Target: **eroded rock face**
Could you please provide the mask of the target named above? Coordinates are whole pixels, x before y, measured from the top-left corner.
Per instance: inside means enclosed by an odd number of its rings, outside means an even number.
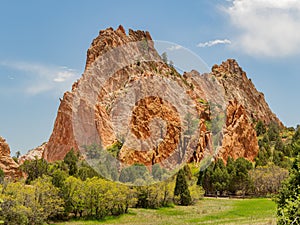
[[[17,178],[22,177],[22,173],[19,169],[19,165],[11,158],[10,153],[10,148],[5,139],[1,137],[0,138],[0,167],[4,172],[6,177],[13,178]]]
[[[252,161],[258,152],[258,145],[253,120],[261,120],[267,123],[273,121],[282,124],[272,112],[265,101],[263,94],[257,91],[251,81],[247,78],[246,74],[238,65],[235,60],[228,60],[219,66],[215,65],[210,74],[206,74],[207,79],[200,79],[200,74],[196,71],[192,71],[181,76],[172,68],[161,61],[127,62],[127,57],[123,57],[122,62],[127,65],[113,74],[109,79],[100,82],[98,78],[108,71],[97,60],[113,48],[133,42],[143,42],[149,55],[155,57],[157,56],[151,37],[148,32],[129,30],[128,36],[125,32],[124,28],[120,26],[116,31],[110,28],[100,32],[98,37],[94,40],[87,54],[86,68],[82,77],[74,83],[71,92],[66,92],[59,108],[52,135],[44,150],[43,157],[49,161],[62,160],[67,153],[72,148],[78,151],[78,139],[88,142],[90,138],[96,137],[102,145],[106,147],[116,142],[116,137],[113,131],[114,124],[111,120],[111,115],[127,110],[126,105],[132,104],[128,98],[120,109],[114,110],[118,99],[127,93],[128,88],[132,88],[134,82],[140,79],[140,85],[152,85],[150,80],[154,77],[161,79],[166,77],[174,81],[193,102],[196,109],[196,113],[200,118],[197,125],[199,134],[198,140],[193,140],[191,145],[195,150],[192,154],[187,156],[189,161],[199,162],[203,157],[206,151],[212,152],[212,134],[207,130],[206,121],[212,120],[210,111],[207,105],[207,101],[212,101],[220,105],[226,104],[227,117],[223,129],[223,140],[220,151],[216,156],[226,160],[229,155],[234,158],[244,157]],[[155,148],[151,148],[151,143],[142,143],[141,146],[152,149],[151,151],[137,152],[123,146],[119,155],[120,159],[130,164],[141,162],[146,165],[156,163],[169,156],[173,146],[181,146],[175,152],[174,157],[180,158],[186,138],[183,134],[179,138],[178,133],[182,128],[178,122],[179,118],[178,113],[167,103],[157,99],[150,98],[143,101],[136,100],[139,107],[135,109],[130,125],[132,133],[138,138],[142,140],[149,136],[149,122],[154,116],[166,121],[166,129],[161,133],[168,139]],[[140,50],[133,47],[126,55],[131,56],[140,55]],[[153,86],[152,90],[154,94],[159,89],[168,91],[166,86]],[[214,80],[223,89],[218,88],[206,80]],[[91,109],[89,99],[96,93],[96,96]],[[74,124],[74,116],[78,117]],[[138,96],[133,90],[133,96]],[[74,108],[74,101],[78,107]],[[124,118],[120,115],[120,122]],[[221,90],[225,93],[220,95]]]
[[[247,159],[253,161],[257,154],[259,149],[256,133],[252,123],[250,121],[243,105],[241,105],[235,100],[229,102],[227,109],[226,127],[224,129],[224,135],[222,143],[222,147],[218,154],[217,158],[222,158],[225,162],[229,156],[235,159],[242,157]]]
[[[227,101],[237,100],[238,103],[243,106],[247,114],[248,118],[255,121],[262,120],[265,124],[269,124],[272,121],[278,123],[281,127],[283,125],[276,115],[272,112],[264,98],[264,94],[258,91],[257,90],[251,80],[252,79],[248,79],[246,74],[234,59],[229,59],[220,65],[214,65],[212,68],[212,75],[214,75],[222,85],[224,88]]]
[[[243,157],[252,161],[257,155],[259,150],[256,133],[254,128],[255,124],[252,122],[262,120],[266,125],[271,122],[275,122],[282,126],[283,124],[271,110],[265,100],[263,93],[257,91],[251,80],[247,78],[246,74],[234,59],[229,59],[220,65],[213,66],[211,74],[217,78],[224,88],[226,101],[228,102],[227,113],[226,126],[224,130],[224,136],[222,144],[222,148],[217,156],[225,161],[226,161],[229,155],[235,159],[239,157]]]
[[[73,96],[71,92],[66,92],[61,103],[59,107],[57,116],[52,134],[48,142],[45,147],[43,154],[43,158],[50,162],[63,159],[67,153],[73,148],[78,151],[78,147],[74,136],[72,122],[72,114]]]
[[[94,40],[88,51],[85,73],[73,86],[72,91],[65,93],[60,105],[52,134],[43,154],[44,158],[49,161],[61,160],[71,148],[77,150],[85,143],[99,143],[106,148],[116,142],[116,137],[113,131],[113,122],[111,118],[111,114],[119,114],[125,110],[129,110],[128,106],[140,102],[130,123],[132,133],[138,139],[144,139],[148,136],[147,126],[154,117],[167,121],[164,141],[154,148],[150,143],[144,143],[140,145],[153,150],[149,151],[135,151],[124,144],[123,148],[120,153],[120,160],[126,161],[127,165],[139,162],[148,165],[162,161],[174,151],[174,161],[184,156],[183,149],[190,147],[185,145],[187,137],[179,137],[178,131],[183,130],[179,124],[178,112],[174,111],[171,106],[174,102],[180,105],[184,105],[184,99],[178,99],[179,93],[168,91],[172,87],[176,86],[176,90],[183,93],[191,99],[196,108],[194,114],[203,117],[208,117],[209,112],[204,110],[205,106],[198,102],[201,93],[193,92],[191,84],[179,75],[176,70],[170,67],[161,60],[155,49],[151,38],[148,32],[130,30],[127,36],[123,28],[119,27],[116,31],[110,28],[100,32],[100,35]],[[106,79],[101,80],[105,73],[111,72],[110,65],[105,65],[99,60],[104,54],[109,63],[120,63],[126,65],[115,71]],[[143,95],[148,96],[158,92],[167,94],[166,99],[170,98],[172,104],[156,99],[137,100]],[[115,47],[126,45],[139,42],[128,49],[128,46],[116,55],[112,55],[108,52]],[[131,89],[132,98],[123,99],[123,103],[118,104],[117,100],[122,98]],[[207,142],[201,141],[197,151],[203,152]],[[151,59],[142,61],[138,60],[129,61],[139,55]],[[205,120],[201,119],[198,124],[205,134]],[[118,121],[121,125],[123,121],[122,115],[117,115]],[[173,147],[177,145],[181,144],[176,151]],[[193,140],[193,145],[197,145],[197,140]],[[81,146],[77,143],[80,139]],[[165,78],[171,78],[167,82]],[[168,162],[169,166],[174,162]],[[128,140],[134,142],[133,138]],[[120,61],[116,60],[120,57]],[[199,156],[202,154],[194,154]]]

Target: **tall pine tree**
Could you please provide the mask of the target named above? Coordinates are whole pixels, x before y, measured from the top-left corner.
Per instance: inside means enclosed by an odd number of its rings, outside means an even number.
[[[191,196],[189,191],[187,182],[185,172],[183,169],[180,169],[177,175],[175,188],[174,192],[174,196],[178,196],[179,198],[179,204],[185,206],[190,205],[192,202]]]

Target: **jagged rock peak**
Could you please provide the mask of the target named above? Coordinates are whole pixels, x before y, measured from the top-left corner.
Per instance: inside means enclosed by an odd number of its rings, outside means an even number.
[[[246,76],[246,74],[239,65],[235,59],[228,59],[224,62],[223,62],[219,65],[215,64],[212,68],[212,73],[213,71],[214,75],[218,77],[226,75],[233,75],[242,76]]]
[[[144,40],[151,41],[152,41],[151,34],[147,31],[143,31],[139,30],[135,31],[129,28],[129,32],[127,36],[124,28],[121,24],[115,31],[112,27],[106,29],[99,32],[99,36],[94,39],[90,47],[87,52],[86,69],[95,61],[95,59],[110,49],[131,42],[135,42]]]
[[[104,74],[102,64],[97,64],[103,55],[115,47],[138,41],[147,41],[149,48],[154,48],[152,38],[148,32],[131,30],[126,34],[125,29],[121,26],[117,29],[109,28],[99,32],[99,36],[94,39],[87,53],[86,70],[78,81],[74,83],[71,92],[66,92],[60,104],[53,131],[42,157],[51,162],[63,159],[70,149],[79,150],[78,137],[88,141],[90,137],[98,137],[104,147],[111,146],[116,138],[110,121],[112,112],[121,112],[125,110],[111,110],[116,106],[117,98],[127,93],[126,88],[132,87],[132,83],[140,80],[144,86],[147,79],[139,79],[148,76],[158,76],[170,78],[177,82],[178,86],[194,101],[198,112],[201,116],[199,132],[200,136],[193,160],[199,162],[205,154],[206,149],[210,149],[212,137],[207,130],[205,120],[211,119],[205,103],[211,101],[227,107],[227,120],[224,128],[222,148],[218,156],[224,160],[229,156],[234,157],[244,157],[252,161],[257,154],[259,150],[253,121],[261,120],[266,123],[273,121],[281,123],[265,101],[263,94],[257,91],[251,80],[247,78],[246,74],[234,59],[229,59],[221,64],[213,66],[211,73],[205,74],[207,80],[202,80],[198,72],[193,71],[182,76],[163,62],[154,62],[136,63],[117,71],[105,82],[93,82],[93,86],[85,82],[98,79],[87,79],[87,74],[92,78],[100,78]],[[126,161],[131,163],[144,162],[159,160],[165,156],[152,151],[148,155],[137,155],[124,147],[120,156]],[[147,120],[161,114],[153,114],[160,111],[156,109],[162,108],[155,99],[149,99],[144,102],[140,102],[139,106],[148,115]],[[147,133],[142,125],[143,117],[136,113],[136,119],[132,120],[131,129],[141,137]],[[88,95],[92,92],[97,93],[96,102],[89,111]],[[153,84],[153,92],[166,87]],[[92,119],[85,123],[74,123],[74,121],[85,121],[87,117]],[[74,101],[80,104],[79,110],[73,106]],[[135,48],[129,54],[134,55],[138,52]],[[168,120],[174,120],[175,116],[169,115]],[[177,142],[170,139],[170,143],[175,146]],[[75,135],[77,131],[82,131],[82,135]],[[123,104],[122,107],[126,108],[130,104]],[[125,100],[129,102],[135,98],[129,98]],[[166,111],[172,107],[165,105]],[[174,129],[171,133],[177,135]],[[173,150],[169,146],[165,149]],[[125,118],[119,121],[127,121]],[[92,113],[91,117],[86,116]],[[214,81],[220,85],[215,85]],[[85,138],[85,134],[90,135]],[[204,82],[209,80],[213,82]],[[73,115],[77,116],[75,120]]]
[[[22,177],[22,173],[19,169],[19,165],[11,158],[10,153],[10,148],[6,141],[3,137],[0,136],[0,167],[4,172],[6,177],[13,178],[15,178]]]
[[[258,91],[255,87],[251,79],[248,79],[247,75],[239,65],[236,60],[232,59],[228,59],[227,61],[223,62],[219,65],[214,65],[212,68],[212,75],[217,78],[224,88],[227,101],[233,100],[237,100],[239,104],[243,105],[247,113],[249,119],[255,121],[260,120],[267,124],[271,122],[276,122],[278,125],[283,126],[282,122],[278,119],[276,115],[273,113],[265,99],[264,94]]]

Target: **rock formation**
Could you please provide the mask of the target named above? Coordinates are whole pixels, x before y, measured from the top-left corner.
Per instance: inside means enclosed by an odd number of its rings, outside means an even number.
[[[281,126],[284,126],[281,122],[271,110],[265,100],[263,93],[257,91],[254,85],[251,80],[247,78],[246,74],[234,59],[229,59],[220,65],[214,65],[212,68],[212,74],[217,78],[224,88],[227,101],[231,100],[236,99],[238,103],[244,107],[246,111],[248,117],[255,121],[262,120],[265,124],[269,124],[272,121],[277,123]]]
[[[168,85],[163,82],[164,78],[168,78],[176,83],[179,89],[189,97],[195,106],[196,112],[200,119],[198,123],[198,139],[192,140],[190,145],[196,149],[192,155],[185,156],[199,162],[203,157],[206,150],[211,151],[212,135],[208,130],[206,122],[212,120],[208,102],[212,101],[221,104],[226,100],[226,116],[222,134],[223,139],[220,150],[216,156],[226,160],[229,155],[234,158],[244,157],[252,161],[259,151],[253,121],[261,120],[267,123],[274,121],[281,124],[277,117],[273,114],[266,102],[262,93],[258,92],[251,81],[247,78],[246,74],[239,66],[235,60],[228,60],[220,65],[213,66],[211,73],[205,75],[207,79],[218,83],[223,89],[225,99],[220,98],[219,90],[199,78],[199,73],[195,71],[186,73],[182,76],[173,68],[160,60],[130,61],[131,58],[142,55],[143,50],[150,59],[159,58],[152,41],[150,34],[146,32],[129,30],[129,35],[121,26],[116,30],[111,28],[101,31],[88,50],[85,72],[81,78],[73,84],[71,92],[66,92],[60,105],[52,134],[44,150],[43,157],[50,162],[63,159],[66,154],[71,148],[78,150],[81,143],[88,143],[92,140],[106,147],[113,145],[119,137],[113,132],[114,124],[110,117],[114,115],[119,118],[118,123],[122,125],[120,129],[121,135],[123,123],[126,119],[123,114],[127,111],[132,104],[132,99],[124,99],[123,97],[131,87],[132,91],[131,95],[136,98],[133,116],[130,122],[131,130],[135,137],[141,140],[140,148],[144,148],[151,151],[135,151],[123,145],[119,157],[130,164],[136,163],[153,164],[162,161],[169,156],[174,146],[181,145],[180,150],[174,153],[174,158],[169,163],[181,157],[181,150],[189,146],[183,146],[189,136],[177,134],[185,128],[179,123],[181,110],[173,109],[169,102],[158,98],[150,98],[139,101],[137,91],[141,87],[150,87],[152,93],[168,92]],[[158,145],[144,141],[148,137],[151,129],[150,121],[155,117],[166,121],[165,128],[160,135],[165,140]],[[106,73],[111,72],[114,65],[118,66],[120,64],[125,65],[116,71],[107,79],[101,79]],[[114,55],[110,51],[121,46],[130,45],[131,49],[122,49],[121,53]],[[129,43],[141,42],[142,49]],[[161,81],[160,85],[151,82],[156,79]],[[119,103],[117,99],[123,99],[123,105]],[[139,86],[134,86],[134,82],[138,80]],[[109,59],[105,59],[99,60],[104,56]],[[176,94],[169,96],[174,99]],[[181,98],[177,97],[178,104]],[[160,127],[159,123],[153,126]]]
[[[226,101],[228,102],[227,111],[226,127],[224,130],[224,136],[221,149],[218,155],[221,158],[225,161],[229,156],[234,158],[243,157],[252,161],[256,156],[259,149],[257,141],[256,133],[254,129],[255,125],[254,121],[258,121],[260,120],[267,124],[271,122],[275,122],[282,126],[284,125],[281,122],[271,110],[265,100],[263,93],[257,91],[251,80],[247,78],[246,74],[234,59],[229,59],[220,65],[214,65],[211,74],[217,78],[224,88]]]
[[[4,172],[6,177],[13,178],[13,179],[16,178],[22,177],[22,173],[19,169],[19,165],[11,158],[10,153],[10,148],[5,139],[1,137],[0,138],[0,167]]]
[[[45,143],[40,146],[31,150],[29,150],[26,154],[21,156],[22,157],[19,157],[18,161],[19,165],[22,165],[26,160],[30,160],[41,159],[47,143]]]

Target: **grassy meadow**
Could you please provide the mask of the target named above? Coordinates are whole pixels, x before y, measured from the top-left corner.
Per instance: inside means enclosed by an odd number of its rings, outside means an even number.
[[[267,224],[271,225],[276,224],[276,205],[272,200],[268,199],[225,199],[205,198],[197,203],[196,205],[190,206],[178,206],[156,209],[130,209],[129,214],[126,214],[119,217],[109,217],[101,221],[73,221],[54,224],[57,225],[80,225],[115,224],[138,225],[165,225],[204,224],[208,224],[213,225],[218,224],[222,225],[237,224],[247,224],[256,225]]]

